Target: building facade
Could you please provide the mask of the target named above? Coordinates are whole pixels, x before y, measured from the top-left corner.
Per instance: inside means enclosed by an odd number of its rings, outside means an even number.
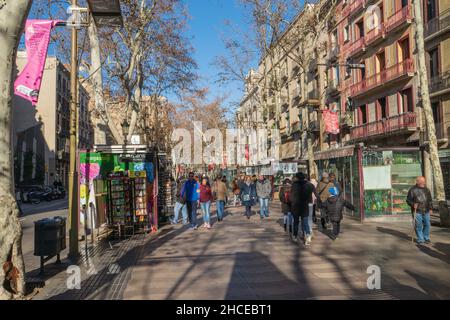
[[[36,107],[32,106],[30,102],[17,96],[13,100],[13,135],[15,158],[15,177],[16,185],[50,185],[57,180],[67,187],[69,170],[69,154],[70,148],[69,144],[70,106],[70,72],[56,57],[48,57],[46,61],[38,103]],[[88,106],[90,97],[80,84],[79,88],[78,129],[78,149],[86,149],[91,147],[91,126]],[[27,62],[26,52],[19,52],[16,62],[19,73]]]
[[[272,100],[275,110],[265,118],[263,106],[263,123],[279,125],[281,136],[281,159],[308,163],[309,174],[320,174],[325,171],[336,173],[346,198],[358,206],[356,217],[360,219],[400,216],[410,212],[404,201],[407,192],[417,176],[423,174],[433,178],[427,161],[426,142],[427,133],[420,100],[420,89],[417,73],[418,60],[416,55],[415,38],[414,9],[410,0],[343,0],[331,9],[333,13],[326,15],[325,28],[311,44],[311,37],[301,35],[296,43],[287,50],[281,38],[274,47],[283,53],[275,61],[280,86]],[[449,124],[449,79],[448,70],[450,58],[447,48],[450,44],[449,40],[450,18],[448,1],[431,0],[422,2],[425,25],[425,37],[431,96],[448,198],[449,186],[449,148],[448,144]],[[254,119],[255,111],[251,112],[252,105],[246,95],[237,116],[251,123]],[[321,1],[318,5],[305,7],[304,12],[309,10],[317,13],[327,1]],[[307,13],[300,13],[291,26],[300,25]],[[308,60],[295,59],[297,52]],[[291,27],[283,36],[289,38]],[[264,65],[264,70],[274,70]]]

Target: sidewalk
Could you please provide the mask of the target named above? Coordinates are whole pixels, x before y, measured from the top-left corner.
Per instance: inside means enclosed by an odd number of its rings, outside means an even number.
[[[166,226],[154,237],[137,236],[132,239],[97,248],[89,262],[94,263],[97,274],[87,274],[89,267],[83,265],[81,290],[68,290],[66,286],[67,275],[64,268],[56,269],[45,287],[34,299],[186,299],[193,300],[216,299],[249,299],[253,300],[280,299],[450,299],[450,278],[448,274],[450,259],[450,230],[433,227],[433,244],[419,248],[411,243],[411,226],[402,222],[361,224],[349,219],[344,221],[342,239],[334,243],[324,234],[316,230],[312,246],[308,248],[290,242],[282,227],[282,216],[279,209],[279,203],[271,205],[272,217],[261,222],[256,214],[248,221],[242,214],[244,208],[229,208],[224,222],[214,225],[211,231],[201,229],[193,231],[181,226]],[[367,268],[375,264],[381,268],[381,290],[371,291],[367,289]]]

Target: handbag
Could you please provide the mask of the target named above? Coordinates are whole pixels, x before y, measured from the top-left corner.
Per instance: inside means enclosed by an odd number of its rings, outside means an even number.
[[[248,194],[243,194],[243,196],[242,197],[244,202],[246,202],[250,201],[250,195]]]

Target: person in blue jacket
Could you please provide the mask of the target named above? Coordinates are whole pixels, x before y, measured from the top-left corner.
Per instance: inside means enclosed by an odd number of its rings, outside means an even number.
[[[195,176],[193,172],[189,172],[188,179],[185,183],[183,187],[181,196],[185,199],[191,229],[196,230],[198,229],[197,220],[197,209],[199,205],[200,195],[200,185],[194,178]]]
[[[255,182],[253,182],[251,177],[250,176],[246,176],[245,181],[241,182],[239,187],[241,192],[241,199],[243,204],[246,208],[246,212],[245,212],[248,219],[250,219],[252,206],[256,205],[257,194],[256,190],[256,186]]]

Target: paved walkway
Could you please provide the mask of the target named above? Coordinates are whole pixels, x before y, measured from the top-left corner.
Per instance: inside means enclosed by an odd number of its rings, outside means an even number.
[[[312,246],[308,248],[291,242],[281,227],[282,219],[278,203],[272,207],[272,217],[262,222],[256,214],[248,221],[241,213],[243,208],[231,208],[224,222],[214,225],[212,230],[191,231],[181,226],[164,228],[158,236],[153,238],[140,237],[115,243],[110,247],[99,248],[97,254],[91,259],[97,269],[95,274],[87,274],[88,267],[83,267],[83,280],[81,290],[68,290],[65,285],[66,273],[60,272],[49,278],[49,285],[35,298],[42,299],[185,299],[194,300],[217,299],[249,299],[253,300],[270,299],[450,299],[450,279],[448,275],[450,260],[450,230],[433,227],[433,244],[421,247],[411,244],[410,224],[401,222],[389,223],[370,223],[363,225],[348,219],[344,221],[342,237],[339,241],[333,242],[324,234],[316,230]],[[381,268],[381,290],[371,291],[367,289],[367,268],[375,264]]]

